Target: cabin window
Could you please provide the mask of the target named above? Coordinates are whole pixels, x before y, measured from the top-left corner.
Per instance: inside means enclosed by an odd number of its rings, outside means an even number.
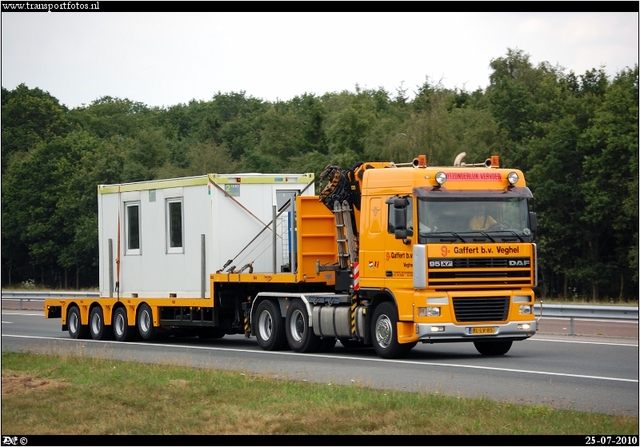
[[[183,240],[183,219],[182,198],[172,198],[167,200],[167,253],[184,253]]]
[[[140,233],[140,202],[130,202],[125,204],[125,225],[126,245],[126,249],[125,253],[128,255],[137,255],[141,254]]]

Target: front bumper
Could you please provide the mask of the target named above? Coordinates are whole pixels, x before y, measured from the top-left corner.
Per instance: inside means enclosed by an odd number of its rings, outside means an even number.
[[[504,324],[491,324],[457,325],[452,323],[434,324],[416,324],[416,329],[417,335],[420,341],[430,342],[461,341],[471,341],[481,339],[485,340],[492,339],[525,339],[531,337],[536,333],[537,327],[536,321],[517,321]],[[493,328],[493,333],[472,333],[472,328]]]

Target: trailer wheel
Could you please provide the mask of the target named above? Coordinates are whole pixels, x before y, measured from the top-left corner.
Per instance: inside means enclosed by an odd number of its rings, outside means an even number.
[[[417,343],[400,344],[397,339],[397,325],[398,321],[397,312],[394,306],[390,302],[385,302],[376,307],[373,314],[372,337],[373,345],[378,355],[383,358],[395,359],[405,357]]]
[[[506,354],[510,349],[512,345],[513,341],[477,341],[473,343],[475,347],[480,354],[488,356],[497,356]]]
[[[129,326],[128,321],[127,312],[125,308],[120,307],[114,311],[112,324],[113,326],[114,338],[118,341],[131,341],[135,339],[137,334],[137,328],[134,326]]]
[[[67,326],[70,338],[75,339],[86,339],[90,338],[89,325],[81,325],[81,317],[79,308],[76,306],[70,306],[67,312]]]
[[[313,328],[309,327],[309,320],[306,308],[301,300],[295,300],[290,305],[287,313],[285,325],[286,329],[286,337],[289,345],[293,351],[305,353],[317,352],[321,345],[321,338],[314,333]]]
[[[103,312],[101,306],[97,306],[91,309],[89,320],[89,326],[91,337],[95,340],[106,340],[110,338],[112,334],[111,327],[110,325],[105,325],[104,320]]]
[[[258,306],[256,312],[257,323],[256,324],[256,337],[259,345],[263,350],[274,351],[283,350],[286,346],[287,342],[285,332],[282,316],[278,305],[272,301],[268,300],[263,300]]]
[[[140,335],[143,339],[147,341],[151,341],[157,338],[157,333],[156,329],[153,325],[153,317],[152,312],[150,306],[144,303],[138,308],[137,319],[137,323],[136,325]]]

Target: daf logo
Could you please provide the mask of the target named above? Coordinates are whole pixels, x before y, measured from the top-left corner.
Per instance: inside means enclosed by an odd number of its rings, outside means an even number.
[[[529,267],[530,265],[530,261],[528,260],[509,260],[508,262],[508,266],[511,267]]]

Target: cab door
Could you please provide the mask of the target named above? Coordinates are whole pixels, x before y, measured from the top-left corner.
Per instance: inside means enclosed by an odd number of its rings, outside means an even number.
[[[408,280],[412,280],[413,264],[412,259],[413,255],[413,251],[412,247],[417,234],[417,224],[412,216],[416,215],[413,210],[414,204],[413,198],[408,197],[409,203],[407,207],[407,214],[406,218],[407,226],[407,237],[403,239],[397,239],[395,236],[395,222],[393,204],[385,204],[388,224],[385,240],[384,263],[384,275],[387,281]]]
[[[386,240],[388,236],[388,214],[387,206],[384,202],[384,198],[380,196],[375,196],[371,197],[364,197],[361,206],[361,222],[363,223],[359,233],[359,243],[360,287],[379,287],[383,285],[385,276],[384,270],[385,250]]]

